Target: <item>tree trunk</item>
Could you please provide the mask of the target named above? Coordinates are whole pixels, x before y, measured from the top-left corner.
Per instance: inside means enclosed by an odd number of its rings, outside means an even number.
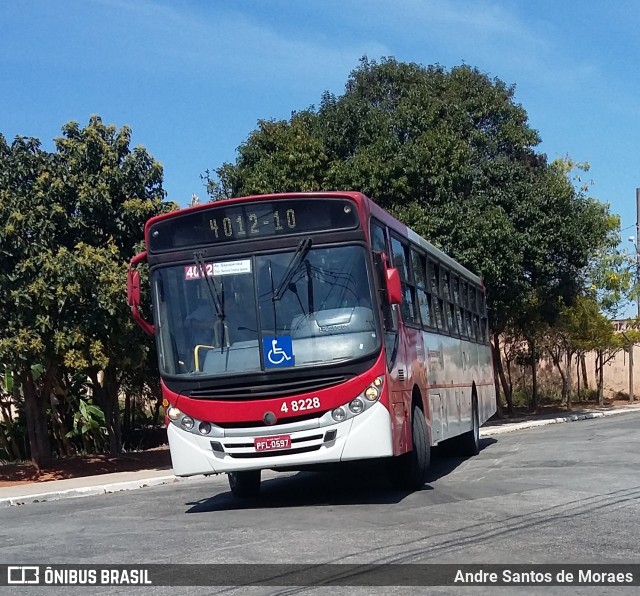
[[[586,356],[583,352],[580,357],[580,363],[582,372],[583,382],[583,387],[586,391],[587,390],[589,389],[589,385],[588,380],[586,364]]]
[[[514,413],[513,399],[512,388],[505,376],[501,359],[498,363],[498,368],[499,376],[503,390],[505,395],[505,399],[507,403],[507,408],[509,415]]]
[[[57,397],[55,394],[51,394],[50,398],[50,402],[52,410],[52,416],[51,416],[54,428],[54,436],[58,442],[60,447],[60,451],[64,453],[67,457],[74,455],[75,451],[72,444],[67,437],[67,430],[64,421],[57,408]]]
[[[604,354],[602,350],[599,350],[597,353],[596,365],[597,375],[597,385],[598,403],[600,407],[604,406]]]
[[[108,432],[109,427],[110,409],[110,405],[103,386],[104,378],[98,370],[90,370],[89,375],[92,382],[92,395],[94,404],[100,407],[104,415],[105,421],[105,426]],[[101,436],[99,441],[95,438],[93,442],[94,447],[92,448],[92,444],[87,436],[90,433],[83,433],[82,436],[85,451],[93,449],[97,452],[102,452],[105,446]]]
[[[567,376],[566,372],[563,368],[561,360],[561,355],[557,353],[552,350],[548,350],[554,364],[558,371],[561,378],[561,393],[562,405],[568,404],[568,387]],[[570,409],[570,406],[567,407]]]
[[[135,408],[132,408],[132,400],[130,392],[128,390],[125,396],[125,401],[123,417],[123,423],[122,434],[126,439],[130,434],[131,430],[133,427],[133,419],[132,415]]]
[[[109,450],[111,456],[119,455],[121,451],[122,440],[119,401],[119,385],[117,381],[117,373],[110,365],[105,369],[103,378],[104,382],[105,398],[109,405],[109,414],[107,417],[107,427],[109,438]]]
[[[534,412],[538,411],[538,407],[537,376],[537,360],[536,343],[535,338],[529,338],[529,343],[532,362],[531,361],[532,373],[532,390],[531,407]]]
[[[495,332],[492,346],[494,369],[494,379],[496,383],[496,395],[499,396],[499,386],[497,381],[499,378],[507,405],[507,410],[509,414],[513,414],[513,398],[510,385],[507,383],[502,362],[499,341],[499,335]]]
[[[498,377],[496,373],[496,366],[494,362],[494,381],[495,393],[496,409],[496,413],[499,418],[503,417],[502,405],[500,397],[500,385]],[[157,406],[155,411],[159,412],[159,408]]]
[[[567,352],[566,357],[566,382],[567,386],[566,403],[567,410],[570,411],[572,410],[572,396],[571,398],[572,390],[572,369],[571,371],[572,363],[572,354],[569,352]]]
[[[89,375],[92,381],[94,398],[97,402],[105,415],[105,421],[109,442],[109,454],[116,455],[120,454],[121,437],[120,430],[119,409],[117,399],[117,385],[112,377],[116,374],[108,367],[100,374],[94,370],[90,371]],[[112,396],[115,390],[115,400]]]
[[[491,348],[493,356],[492,361],[494,373],[495,398],[496,402],[496,413],[501,419],[503,415],[502,410],[502,405],[500,397],[500,388],[498,372],[498,362],[500,361],[499,350],[497,356],[496,355],[495,343],[491,343]],[[494,342],[498,342],[496,337],[494,334]]]
[[[35,466],[39,469],[46,464],[51,457],[51,449],[49,437],[45,403],[42,398],[42,394],[38,394],[31,370],[24,370],[18,373],[18,379],[24,396],[25,404],[25,413],[31,458]]]
[[[512,400],[513,392],[513,376],[511,364],[512,364],[512,360],[508,359],[507,355],[505,353],[505,359],[504,361],[507,367],[503,366],[503,368],[506,368],[506,378],[508,386],[509,394]]]

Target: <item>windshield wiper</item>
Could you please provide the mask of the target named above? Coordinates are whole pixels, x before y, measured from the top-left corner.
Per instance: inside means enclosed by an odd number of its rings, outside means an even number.
[[[221,352],[223,352],[226,340],[225,308],[224,285],[221,281],[221,293],[219,294],[212,279],[207,273],[205,264],[202,252],[194,252],[194,260],[208,288],[210,297],[219,321],[214,326],[215,330],[217,325],[221,326],[220,335]]]
[[[287,289],[292,278],[301,263],[309,253],[312,245],[312,238],[307,238],[302,240],[301,240],[278,286],[273,293],[272,301],[279,301],[282,297]]]
[[[224,302],[220,297],[213,281],[207,273],[205,264],[202,252],[194,252],[194,261],[203,279],[209,290],[209,294],[217,316],[222,319],[224,319]]]

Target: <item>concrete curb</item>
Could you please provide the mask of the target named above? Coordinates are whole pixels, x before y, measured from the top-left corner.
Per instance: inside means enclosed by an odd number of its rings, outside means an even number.
[[[636,406],[630,406],[608,411],[595,411],[572,414],[568,414],[553,418],[532,420],[528,421],[507,423],[501,426],[499,425],[480,428],[480,437],[499,435],[526,429],[539,427],[554,424],[572,422],[584,420],[600,418],[629,413],[640,412],[640,407]]]
[[[58,484],[66,481],[55,481],[42,483],[39,487],[37,483],[0,489],[0,494],[11,492],[23,493],[12,496],[0,496],[0,507],[33,503],[80,497],[106,494],[129,490],[162,485],[184,480],[173,475],[155,476],[148,476],[148,470],[137,473],[140,477],[136,479],[120,482],[112,482],[83,486],[76,486],[68,488],[57,488],[49,485]],[[94,482],[101,477],[86,477],[84,480]],[[75,480],[80,482],[84,479],[80,478]]]

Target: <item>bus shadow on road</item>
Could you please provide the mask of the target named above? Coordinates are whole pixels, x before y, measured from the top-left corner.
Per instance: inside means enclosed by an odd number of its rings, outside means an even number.
[[[189,507],[185,513],[203,513],[221,511],[252,509],[267,509],[318,506],[397,504],[415,492],[435,490],[430,484],[453,471],[468,459],[452,456],[451,451],[443,446],[432,449],[432,459],[426,484],[419,491],[399,490],[392,485],[388,472],[387,461],[370,461],[339,464],[312,471],[304,471],[263,480],[259,497],[240,499],[233,496],[230,491],[220,493],[199,501],[186,503]],[[481,449],[485,448],[496,441],[491,439],[481,439]]]
[[[455,446],[445,442],[432,450],[432,458],[427,479],[427,483],[435,482],[439,479],[448,475],[470,458],[458,455],[455,450]],[[495,438],[489,437],[480,439],[480,452],[498,442]]]
[[[226,510],[319,506],[381,504],[396,504],[411,493],[393,488],[388,478],[387,470],[383,462],[359,462],[359,465],[343,464],[324,468],[318,471],[302,471],[263,480],[259,497],[240,499],[235,497],[229,492],[220,493],[198,502],[192,503],[186,513],[199,513]]]

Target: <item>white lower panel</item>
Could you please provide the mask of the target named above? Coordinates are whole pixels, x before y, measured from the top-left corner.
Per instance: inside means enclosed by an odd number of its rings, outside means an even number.
[[[296,432],[288,432],[293,442],[293,450],[299,445],[319,447],[312,451],[291,454],[291,450],[277,451],[266,457],[251,457],[255,452],[253,445],[255,429],[246,438],[237,436],[237,428],[232,438],[217,438],[203,437],[181,430],[171,423],[167,429],[174,473],[178,476],[185,476],[247,470],[297,466],[391,456],[393,453],[390,416],[385,407],[377,402],[365,412],[342,423]],[[265,427],[263,436],[273,436],[281,434],[277,427]],[[336,438],[328,443],[322,440],[328,430],[337,430]],[[225,452],[213,451],[211,444],[212,439],[225,446]],[[229,452],[249,456],[240,458],[231,456]]]
[[[343,449],[341,461],[385,457],[393,455],[393,445],[390,413],[383,405],[377,403],[363,414],[352,419],[353,423]]]

